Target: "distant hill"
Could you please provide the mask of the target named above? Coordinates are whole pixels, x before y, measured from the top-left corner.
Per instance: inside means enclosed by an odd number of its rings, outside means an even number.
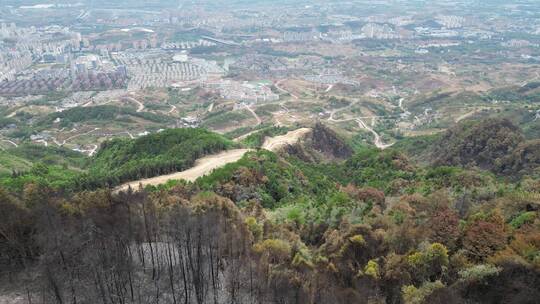
[[[49,187],[61,190],[69,189],[87,162],[87,157],[80,153],[61,147],[45,147],[40,145],[28,144],[24,144],[17,147],[11,148],[4,151],[0,151],[0,186],[13,191],[21,191],[27,184],[31,183]]]
[[[141,118],[150,121],[160,123],[164,123],[172,121],[170,117],[158,115],[153,113],[145,112],[138,112],[132,109],[125,108],[109,105],[100,105],[102,106],[86,107],[78,107],[59,112],[51,113],[36,123],[39,126],[46,126],[51,124],[55,121],[59,119],[62,126],[67,126],[73,123],[77,123],[89,121],[96,121],[105,122],[115,120],[123,116],[129,116]]]
[[[41,145],[29,144],[24,144],[17,147],[10,148],[5,151],[0,151],[0,175],[12,174],[14,172],[24,172],[28,170],[36,163],[42,163],[48,165],[55,165],[76,168],[81,168],[84,166],[86,157],[82,154],[62,147],[45,147]]]
[[[448,130],[443,136],[433,147],[433,155],[435,159],[434,163],[440,165],[450,165],[477,166],[483,169],[493,170],[496,169],[502,158],[509,154],[515,146],[524,140],[520,130],[508,120],[504,119],[487,119],[477,122],[469,122],[461,124]]]
[[[504,173],[514,174],[516,173],[521,175],[528,174],[533,174],[540,175],[540,139],[535,140],[531,140],[520,143],[510,154],[505,157],[501,165],[501,171]]]
[[[539,146],[538,141],[525,141],[522,130],[506,119],[489,118],[479,121],[468,121],[448,130],[440,139],[435,141],[430,150],[430,157],[434,165],[448,165],[468,167],[476,167],[499,174],[512,176],[532,173],[540,164],[540,157],[535,149]]]

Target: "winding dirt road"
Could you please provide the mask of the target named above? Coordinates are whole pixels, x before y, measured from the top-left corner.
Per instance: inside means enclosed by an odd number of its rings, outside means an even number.
[[[184,180],[193,182],[200,177],[209,174],[215,169],[225,166],[226,164],[236,162],[252,149],[236,149],[221,152],[217,154],[206,156],[197,160],[192,168],[183,171],[151,178],[143,179],[126,183],[114,189],[115,194],[121,191],[126,191],[130,188],[136,191],[141,184],[143,188],[149,185],[155,186],[165,183],[170,180]],[[287,134],[266,139],[262,148],[275,152],[283,148],[284,146],[296,143],[312,130],[309,128],[301,128],[287,133]]]
[[[239,142],[243,140],[249,136],[260,131],[261,131],[261,129],[258,129],[251,131],[245,134],[240,136],[233,139],[234,142]]]
[[[257,126],[261,124],[262,124],[262,120],[257,114],[250,106],[246,104],[247,105],[244,105],[247,110],[253,115],[257,122],[256,125]]]
[[[275,86],[276,88],[284,93],[288,94],[296,100],[297,100],[299,99],[300,98],[291,92],[285,89],[280,86],[283,81],[285,81],[286,80],[281,80],[277,82],[276,81]]]
[[[296,130],[291,131],[286,134],[266,139],[262,147],[264,149],[275,152],[288,145],[291,145],[296,143],[307,134],[312,130],[309,128],[301,128]]]
[[[46,147],[48,147],[48,142],[46,140],[42,139],[41,140],[37,140],[36,143],[41,143]]]
[[[141,112],[143,111],[145,107],[143,103],[134,98],[130,96],[125,96],[124,98],[136,104],[137,104],[138,108],[137,108],[136,112]]]
[[[6,142],[14,146],[14,147],[18,147],[18,145],[14,142],[10,140],[4,139],[1,140],[4,142]]]
[[[379,134],[371,128],[360,119],[356,119],[356,120],[360,127],[367,130],[373,134],[375,139],[374,142],[375,146],[378,148],[383,150],[392,146],[393,144],[394,143],[388,144],[384,144]]]
[[[482,108],[476,108],[466,113],[461,115],[455,119],[456,124],[457,123],[460,122],[460,121],[472,116],[482,110]]]
[[[60,146],[64,145],[68,142],[75,138],[82,136],[87,135],[94,132],[98,130],[100,130],[100,128],[96,128],[98,127],[94,128],[94,129],[84,133],[75,135],[68,138],[64,140],[63,141],[61,145],[58,146]]]

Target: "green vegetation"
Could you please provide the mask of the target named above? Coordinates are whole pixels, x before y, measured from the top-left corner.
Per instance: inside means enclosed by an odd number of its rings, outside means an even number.
[[[82,168],[86,162],[86,157],[82,154],[63,147],[56,147],[52,146],[44,147],[41,145],[27,144],[23,144],[18,147],[8,149],[8,152],[12,155],[23,158],[33,163],[40,162],[49,165],[56,165],[67,166],[75,168]]]
[[[233,123],[238,123],[244,120],[251,118],[251,115],[245,112],[241,111],[227,111],[223,110],[219,111],[213,112],[205,118],[204,123],[200,126],[207,128],[220,128],[229,125],[229,126]]]
[[[98,121],[102,122],[107,121],[113,121],[124,116],[130,116],[140,118],[157,123],[163,123],[170,122],[171,118],[146,112],[137,112],[133,109],[123,108],[107,105],[102,106],[88,107],[84,108],[80,107],[69,109],[65,111],[52,113],[37,122],[37,126],[46,126],[52,124],[58,119],[60,122],[61,127],[66,127],[70,126],[74,123],[77,123],[89,121]]]
[[[297,168],[284,163],[274,154],[264,150],[259,151],[246,154],[242,159],[235,163],[229,164],[221,168],[217,169],[210,175],[202,177],[195,182],[203,189],[214,190],[220,185],[238,179],[245,181],[245,186],[249,187],[252,182],[256,189],[256,195],[261,198],[261,203],[267,208],[273,208],[284,205],[288,200],[292,200],[302,194],[308,192],[314,193],[318,190],[314,184],[308,186],[302,176],[301,172]],[[256,176],[266,176],[264,183],[257,183]],[[247,176],[238,176],[240,174]]]
[[[13,173],[13,171],[19,172],[28,170],[32,164],[31,162],[23,158],[16,156],[11,153],[4,151],[0,151],[0,176],[8,175]]]
[[[12,118],[2,117],[0,117],[0,129],[1,129],[11,124],[16,124],[17,122],[18,121]]]
[[[381,189],[389,190],[391,180],[397,179],[410,180],[416,177],[415,169],[409,165],[407,161],[401,153],[392,151],[379,153],[375,148],[365,148],[360,150],[350,159],[346,162],[340,171],[344,173],[340,180],[344,183],[352,182],[359,185],[365,185]]]
[[[34,183],[53,188],[58,189],[70,188],[74,180],[79,174],[87,160],[84,155],[64,148],[52,147],[46,147],[29,144],[25,144],[18,147],[9,149],[5,151],[0,151],[0,184],[13,191],[21,191],[26,184]]]
[[[231,163],[192,183],[173,181],[135,193],[112,194],[109,189],[66,193],[60,190],[71,187],[74,179],[79,187],[94,188],[186,168],[198,157],[232,147],[233,143],[221,136],[203,129],[174,129],[133,140],[114,140],[106,143],[88,165],[88,172],[82,176],[53,162],[49,167],[35,162],[25,175],[2,177],[0,192],[0,231],[7,231],[10,238],[0,235],[0,256],[20,270],[38,260],[36,268],[53,286],[44,287],[44,297],[77,297],[78,301],[112,291],[99,288],[100,282],[94,273],[114,275],[110,280],[129,286],[129,275],[140,291],[155,296],[155,285],[160,285],[159,297],[183,294],[205,304],[221,289],[259,301],[293,303],[307,295],[326,303],[439,303],[451,298],[459,304],[482,298],[486,303],[495,302],[505,295],[518,293],[523,302],[532,302],[540,296],[537,286],[540,263],[540,181],[534,174],[508,181],[476,166],[419,164],[407,157],[402,149],[411,154],[426,153],[412,141],[383,151],[362,146],[343,162],[320,162],[302,158],[300,153],[277,154],[264,150],[249,152],[236,163]],[[514,140],[519,147],[525,142],[517,130],[505,122],[484,121],[479,124],[465,124],[439,137],[417,139],[427,148],[427,142],[446,141],[449,154],[467,147],[485,155],[500,155],[499,137]],[[306,139],[305,150],[324,142],[333,147],[339,143],[320,125],[312,132],[325,140]],[[511,152],[526,155],[535,150],[526,145]],[[235,273],[230,284],[222,279],[227,273]],[[145,255],[146,265],[137,262],[139,252]],[[209,291],[197,296],[186,292],[205,289]],[[483,140],[485,132],[493,132],[492,140]],[[279,129],[263,129],[269,132],[284,132]],[[71,287],[58,283],[71,281]],[[75,272],[78,280],[69,281]],[[129,299],[129,292],[120,297]],[[352,150],[345,146],[337,150]],[[517,166],[510,170],[523,171]]]
[[[254,126],[250,126],[242,127],[235,129],[232,131],[225,133],[224,136],[232,140],[241,136],[257,130],[260,130],[268,128],[273,126],[270,124],[259,124],[261,125]]]
[[[25,145],[0,153],[0,169],[5,175],[15,173],[15,175],[5,177],[0,183],[14,191],[22,191],[24,184],[34,182],[57,189],[61,188],[72,191],[78,189],[94,189],[98,187],[114,186],[126,181],[159,175],[183,170],[192,166],[195,160],[205,155],[219,152],[233,146],[232,142],[221,136],[203,129],[169,129],[162,132],[142,137],[135,140],[127,139],[116,139],[103,143],[98,153],[93,158],[89,159],[79,153],[62,148]],[[37,171],[33,170],[35,165],[39,165],[41,169]]]
[[[20,192],[24,190],[27,185],[37,185],[59,191],[69,190],[72,189],[73,181],[80,175],[79,171],[74,170],[64,167],[66,166],[50,165],[46,165],[42,163],[34,163],[29,169],[21,168],[28,171],[20,172],[15,172],[10,176],[0,176],[0,185],[13,192]]]
[[[526,106],[521,108],[509,109],[508,108],[503,111],[498,111],[489,115],[488,117],[493,118],[503,118],[511,121],[514,125],[518,125],[522,130],[524,136],[528,139],[536,139],[540,138],[540,125],[536,119],[535,121],[536,111],[537,107],[532,106],[530,107]]]
[[[160,115],[148,112],[138,112],[133,109],[120,107],[109,105],[101,105],[103,106],[85,107],[76,107],[60,112],[56,112],[45,115],[33,115],[23,111],[19,111],[11,118],[0,118],[0,128],[4,127],[10,124],[14,124],[18,127],[7,134],[10,137],[25,140],[32,135],[48,129],[56,124],[60,128],[68,128],[72,127],[76,124],[89,123],[89,124],[102,125],[106,123],[114,122],[119,124],[135,122],[136,119],[139,124],[143,120],[164,127],[169,123],[173,122],[173,118],[165,115]]]
[[[526,102],[537,102],[540,97],[540,82],[532,82],[520,87],[511,87],[501,88],[493,90],[488,93],[488,97],[490,100],[507,101],[515,102],[519,101]]]
[[[530,212],[524,212],[515,217],[510,223],[510,226],[514,228],[514,229],[518,229],[524,225],[524,224],[533,223],[536,217],[536,212],[528,211]]]
[[[434,135],[430,135],[411,137],[407,137],[400,140],[395,143],[391,148],[391,149],[396,151],[400,151],[410,157],[422,163],[426,163],[427,160],[420,154],[426,151],[435,144],[435,143],[440,137],[439,133]]]
[[[540,142],[533,140],[526,141],[521,130],[506,119],[495,119],[491,118],[475,122],[467,122],[449,130],[438,140],[433,144],[432,155],[435,165],[457,165],[467,167],[476,167],[499,174],[514,177],[526,174],[535,174],[540,164],[540,153],[538,149]]]
[[[261,147],[263,144],[266,137],[272,137],[280,135],[286,134],[290,129],[286,127],[280,127],[272,126],[261,130],[249,135],[241,142],[247,147],[254,148]]]
[[[233,143],[219,135],[203,129],[169,129],[162,132],[142,137],[135,140],[123,139],[115,139],[104,143],[92,161],[87,175],[82,176],[80,183],[94,187],[101,185],[116,185],[122,182],[180,171],[191,167],[195,160],[205,155],[215,153],[232,147]]]
[[[69,96],[70,94],[69,92],[63,91],[51,91],[44,95],[40,98],[31,102],[31,104],[38,105],[44,105],[49,104],[53,101],[58,101],[63,99]]]

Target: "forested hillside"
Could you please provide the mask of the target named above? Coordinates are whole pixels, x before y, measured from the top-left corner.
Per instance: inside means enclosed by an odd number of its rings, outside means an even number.
[[[125,181],[154,176],[183,170],[192,166],[195,160],[205,155],[214,153],[233,147],[233,143],[222,136],[203,129],[168,129],[162,132],[144,136],[134,140],[128,139],[116,139],[103,143],[96,155],[90,158],[85,158],[82,154],[62,148],[46,147],[31,145],[26,145],[11,149],[0,155],[0,174],[0,184],[13,191],[22,192],[25,183],[34,183],[69,192],[115,186]]]
[[[162,132],[142,137],[134,140],[124,139],[117,139],[104,143],[97,154],[92,160],[88,176],[93,182],[103,180],[110,185],[116,185],[122,182],[146,177],[150,177],[183,170],[193,165],[194,161],[202,156],[215,153],[231,147],[233,143],[219,135],[203,129],[169,129]]]
[[[526,140],[521,130],[506,119],[487,119],[479,121],[469,122],[457,126],[447,131],[445,135],[433,145],[432,157],[435,165],[456,165],[468,167],[476,167],[494,172],[494,173],[513,177],[529,174],[537,174],[540,166],[540,153],[538,140]]]
[[[14,192],[20,192],[26,184],[32,183],[51,187],[57,190],[71,187],[74,180],[82,171],[88,160],[83,154],[59,147],[44,147],[39,145],[27,144],[21,146],[10,148],[0,152],[0,185]]]
[[[305,159],[292,152],[317,148],[321,154],[327,145],[319,145],[308,139],[298,147],[291,147],[281,154],[260,150],[247,153],[239,162],[229,164],[192,183],[177,182],[136,192],[113,194],[110,189],[65,193],[47,185],[29,181],[21,192],[0,189],[0,261],[3,270],[0,291],[8,293],[25,286],[24,294],[35,303],[261,303],[535,303],[540,299],[540,178],[521,169],[523,163],[531,164],[537,143],[522,141],[518,129],[507,124],[498,130],[492,123],[489,131],[517,142],[513,149],[502,149],[502,145],[475,137],[472,145],[465,143],[482,128],[465,125],[438,138],[456,145],[456,165],[419,165],[398,148],[381,151],[373,148],[360,148],[344,161],[318,162],[313,158]],[[133,141],[115,141],[105,144],[92,161],[94,169],[104,173],[129,172],[133,166],[148,163],[150,168],[167,171],[162,160],[175,159],[183,167],[195,156],[229,147],[231,143],[208,131],[171,130]],[[497,165],[461,152],[470,147],[479,154],[494,155],[503,160],[511,154],[521,156],[522,162],[514,156],[512,180],[505,178],[506,171],[496,171]],[[336,135],[322,129],[325,139],[340,151],[353,151]]]

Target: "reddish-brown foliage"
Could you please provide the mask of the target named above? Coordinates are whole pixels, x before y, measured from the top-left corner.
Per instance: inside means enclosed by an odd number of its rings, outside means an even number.
[[[460,233],[458,225],[459,225],[459,218],[456,212],[453,211],[449,208],[441,208],[434,213],[429,221],[429,227],[431,232],[430,237],[431,242],[436,242],[441,243],[445,245],[452,250],[455,246]]]
[[[499,224],[482,220],[478,220],[466,229],[463,241],[463,245],[473,259],[482,260],[492,255],[499,250],[503,249],[506,245],[507,239],[506,233],[503,226]]]

